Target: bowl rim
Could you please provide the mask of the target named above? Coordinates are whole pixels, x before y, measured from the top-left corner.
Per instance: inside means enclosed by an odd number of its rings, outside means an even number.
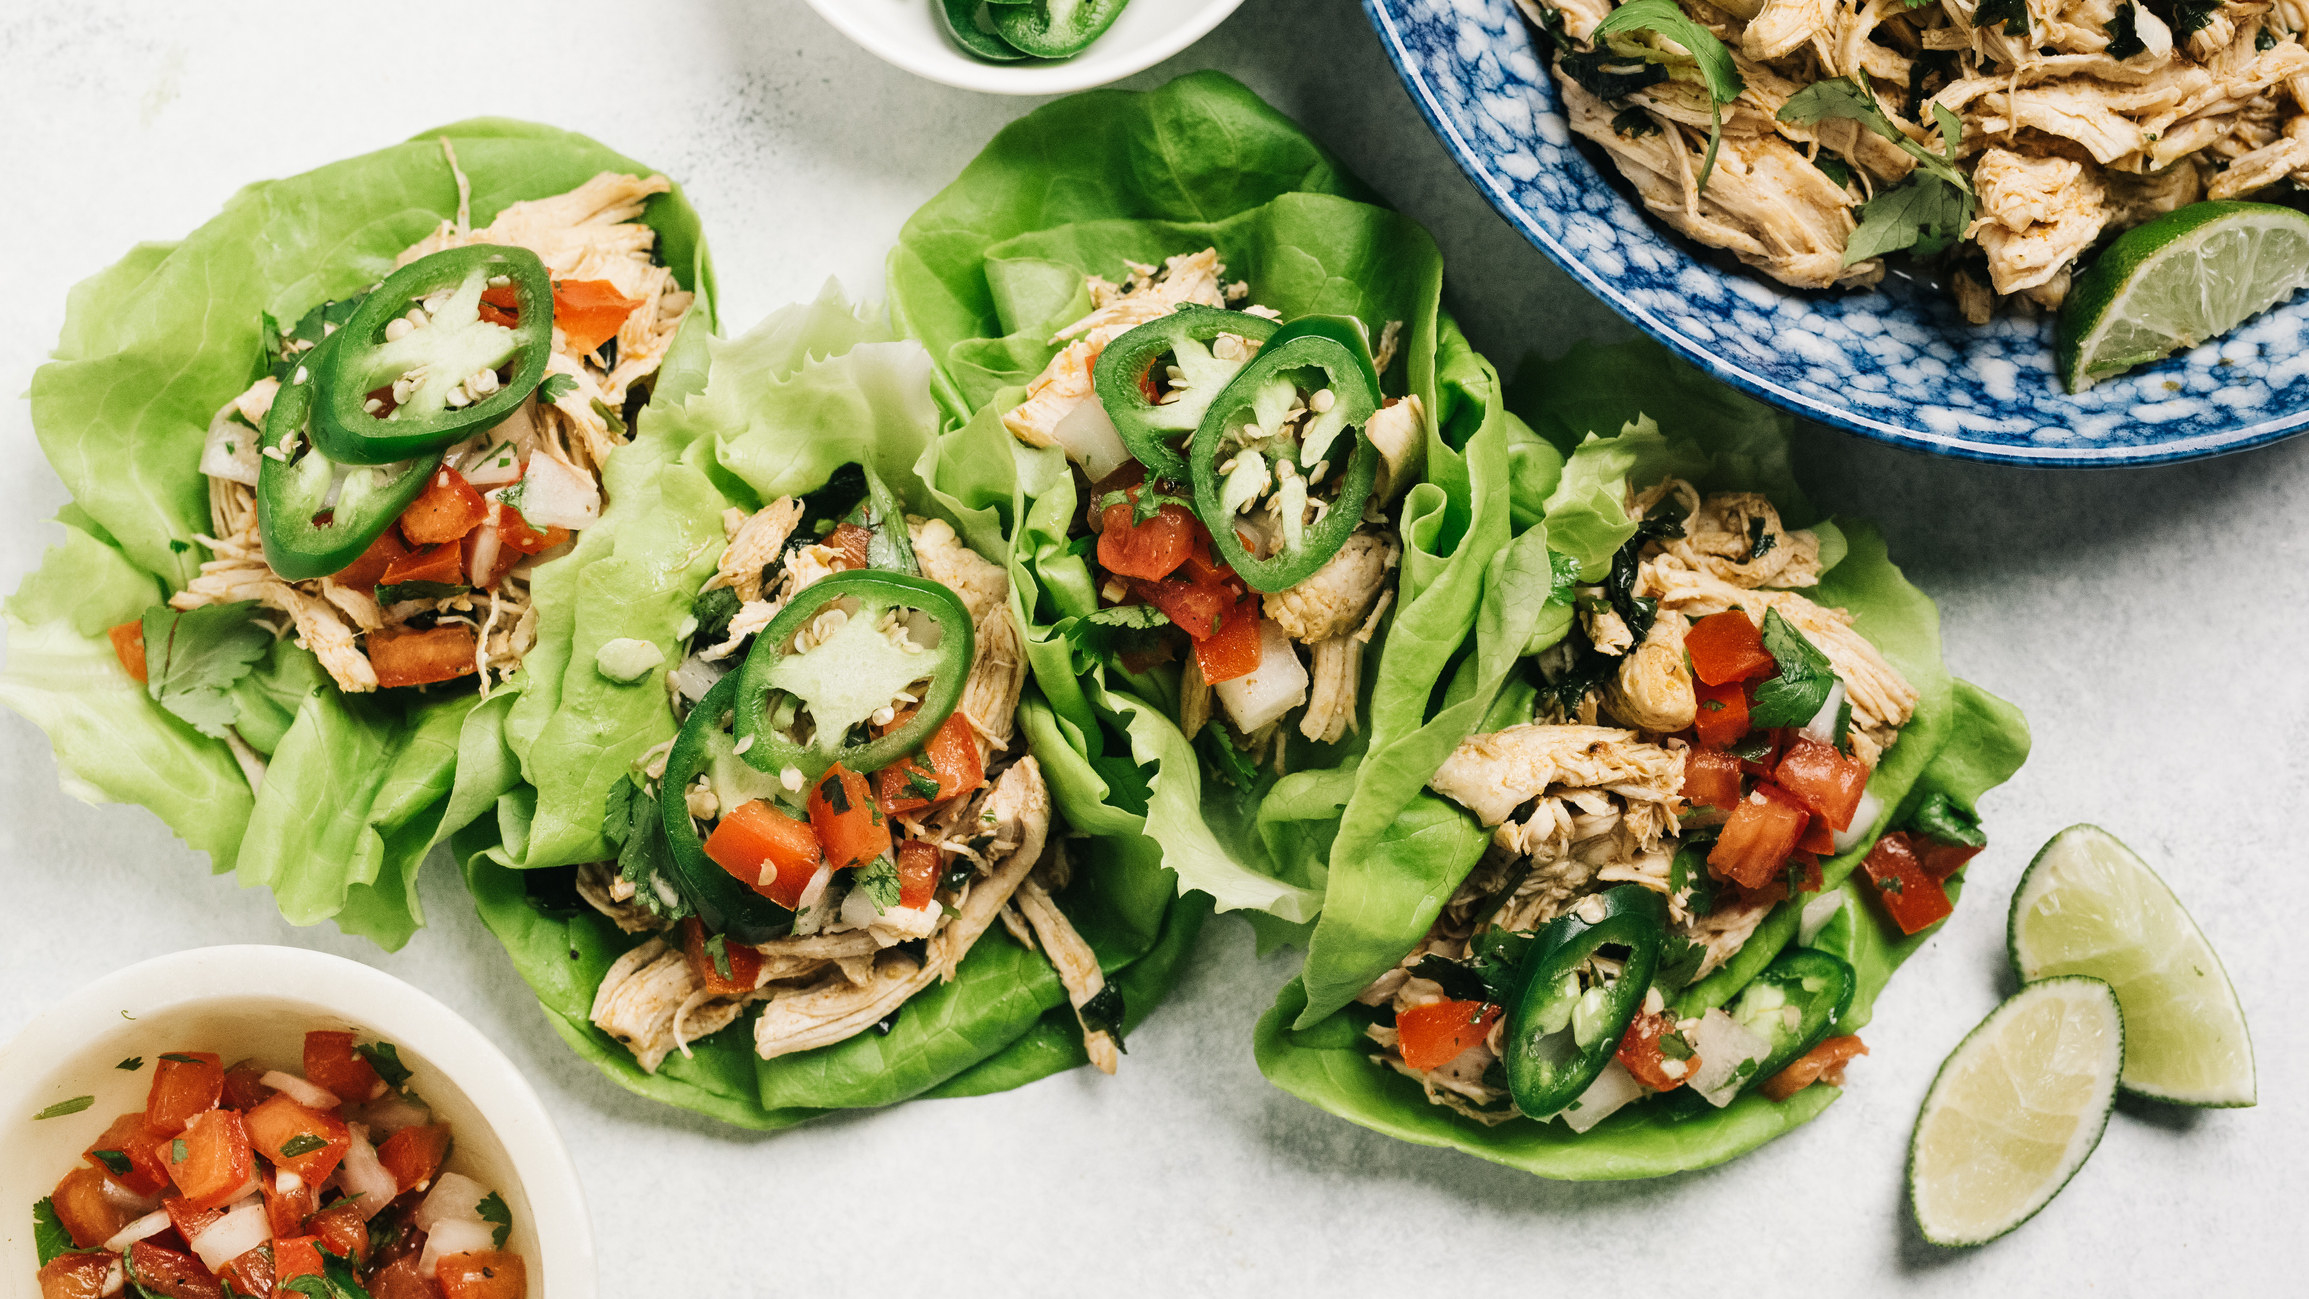
[[[2008,443],[1987,443],[1956,436],[1933,434],[1872,420],[1849,408],[1828,405],[1770,382],[1708,351],[1631,300],[1537,224],[1514,199],[1508,181],[1479,160],[1475,148],[1449,120],[1425,71],[1410,54],[1387,0],[1362,0],[1362,6],[1408,93],[1462,172],[1498,213],[1578,283],[1633,324],[1712,377],[1765,402],[1825,426],[1907,451],[2024,468],[2121,468],[2180,463],[2245,451],[2309,431],[2309,408],[2225,432],[2123,448],[2047,447],[2025,450]]]
[[[846,0],[805,0],[811,9],[853,43],[891,65],[925,79],[956,88],[994,94],[1029,96],[1065,94],[1095,88],[1138,74],[1188,48],[1232,14],[1244,0],[1205,0],[1192,16],[1157,39],[1143,43],[1111,65],[1087,64],[1080,57],[1061,61],[1018,64],[983,63],[943,42],[933,56],[895,48],[878,39],[879,24],[862,19],[856,6]]]
[[[431,995],[382,970],[330,953],[280,945],[238,944],[187,949],[151,958],[104,975],[61,997],[0,1047],[0,1114],[32,1113],[60,1079],[52,1062],[68,1057],[87,1042],[89,1023],[118,1014],[137,1019],[247,998],[288,999],[323,1004],[345,1019],[411,1050],[452,1080],[479,1111],[503,1148],[527,1201],[541,1256],[540,1280],[550,1270],[555,1299],[591,1299],[599,1291],[592,1225],[574,1163],[538,1095],[508,1057],[472,1024]]]

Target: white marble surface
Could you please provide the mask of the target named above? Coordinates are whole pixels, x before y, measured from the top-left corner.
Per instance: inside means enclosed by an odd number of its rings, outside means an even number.
[[[1922,459],[1814,432],[1801,448],[1825,499],[1880,518],[1909,573],[1942,603],[1950,664],[2030,711],[2035,760],[1986,806],[1994,842],[1958,915],[1881,999],[1848,1095],[1812,1126],[1730,1167],[1651,1184],[1567,1186],[1375,1137],[1267,1088],[1251,1063],[1247,1034],[1292,958],[1255,959],[1245,926],[1214,923],[1178,996],[1138,1035],[1120,1077],[1068,1074],[998,1098],[915,1104],[758,1139],[629,1097],[561,1048],[444,868],[423,887],[433,925],[397,955],[279,922],[264,894],[237,892],[140,809],[88,808],[61,795],[44,738],[16,716],[0,716],[0,1036],[85,979],[156,952],[216,942],[273,941],[335,950],[410,979],[470,1016],[527,1070],[559,1119],[586,1182],[602,1245],[604,1294],[1187,1293],[1569,1293],[1651,1285],[1718,1293],[2257,1293],[2295,1285],[2307,1054],[2281,1010],[2305,888],[2298,838],[2309,759],[2309,689],[2299,665],[2309,572],[2299,506],[2309,488],[2309,440],[2179,469],[2086,475],[2029,473]],[[13,190],[0,219],[0,447],[0,588],[34,566],[64,492],[37,452],[22,394],[62,323],[65,290],[141,241],[189,231],[246,181],[293,172],[471,114],[518,114],[587,131],[682,178],[708,223],[730,322],[742,325],[834,276],[871,293],[899,223],[1023,104],[922,84],[853,50],[796,0],[632,4],[175,5],[20,0],[0,8],[0,155]],[[2263,1104],[2241,1113],[2122,1107],[2096,1157],[2047,1212],[2005,1242],[1966,1254],[1931,1249],[1906,1224],[1900,1176],[1911,1119],[1938,1060],[2005,991],[2002,904],[2033,848],[2062,825],[2089,818],[2122,834],[2164,871],[2217,943],[2258,1031]],[[1292,112],[1441,239],[1452,271],[1449,296],[1479,346],[1502,361],[1625,329],[1495,219],[1429,136],[1349,0],[1255,0],[1210,38],[1141,82],[1202,65],[1227,68]]]

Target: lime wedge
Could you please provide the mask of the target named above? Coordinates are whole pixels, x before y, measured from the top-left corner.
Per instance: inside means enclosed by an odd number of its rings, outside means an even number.
[[[2060,832],[2037,854],[2017,888],[2009,918],[2008,943],[2013,965],[2023,983],[2054,975],[2079,974],[2104,980],[2114,988],[2125,1013],[2127,1044],[2121,1085],[2134,1094],[2193,1106],[2250,1107],[2257,1100],[2254,1059],[2242,1008],[2221,964],[2203,934],[2162,880],[2120,841],[2098,827],[2079,825]]]
[[[2059,316],[2056,364],[2069,392],[2081,392],[2099,381],[2225,334],[2249,318],[2285,301],[2309,282],[2309,215],[2277,205],[2213,200],[2189,205],[2124,233],[2076,280]]]
[[[1908,1172],[1911,1205],[1925,1239],[1946,1246],[1978,1245],[2004,1235],[2035,1214],[2064,1186],[2098,1144],[2114,1101],[2126,1037],[2117,998],[2105,982],[2070,975],[2029,984],[1990,1014],[1944,1062],[1925,1099],[1912,1140]]]

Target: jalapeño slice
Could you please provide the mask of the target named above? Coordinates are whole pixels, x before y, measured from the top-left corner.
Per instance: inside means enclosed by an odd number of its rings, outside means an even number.
[[[837,762],[858,774],[872,773],[921,747],[957,706],[974,656],[974,631],[969,612],[952,590],[928,578],[863,568],[834,574],[800,591],[757,638],[736,678],[735,730],[747,764],[779,776],[790,766],[812,781]],[[875,712],[892,705],[916,709],[906,721],[877,736],[869,722]],[[908,635],[904,644],[882,626],[893,616]],[[794,653],[797,636],[808,632],[808,647]],[[896,697],[904,691],[919,701],[908,706]],[[934,627],[935,645],[922,643]]]
[[[794,914],[736,878],[706,855],[703,839],[689,811],[685,792],[702,775],[715,772],[717,792],[732,783],[743,785],[748,777],[764,784],[757,792],[767,796],[776,785],[736,759],[728,721],[739,687],[739,674],[729,673],[716,683],[692,710],[667,757],[660,788],[659,815],[676,874],[673,883],[709,930],[724,933],[737,942],[756,944],[782,937],[791,930]],[[735,808],[722,808],[724,816]]]
[[[1222,557],[1252,588],[1265,593],[1287,589],[1318,571],[1357,529],[1373,488],[1380,456],[1361,428],[1380,405],[1379,385],[1360,324],[1349,317],[1304,317],[1280,328],[1214,399],[1191,441],[1189,459],[1196,508]],[[1254,554],[1236,527],[1236,506],[1272,489],[1279,504],[1279,535]],[[1337,488],[1318,521],[1305,524],[1302,511],[1327,483],[1309,483],[1315,468],[1329,461]],[[1301,392],[1330,394],[1325,410],[1310,409],[1293,438],[1283,421]],[[1231,459],[1236,466],[1223,476],[1219,467]]]
[[[1610,1062],[1650,986],[1667,928],[1667,907],[1662,897],[1636,884],[1622,884],[1599,894],[1604,916],[1591,924],[1575,910],[1556,917],[1537,932],[1522,966],[1525,979],[1503,1046],[1509,1089],[1521,1113],[1544,1122],[1578,1098]],[[1599,954],[1620,962],[1618,972],[1600,978],[1582,977],[1582,967]]]
[[[330,339],[339,345],[318,364],[313,419],[315,445],[339,463],[380,465],[443,449],[506,418],[535,390],[544,377],[553,338],[552,284],[540,259],[524,248],[474,244],[428,255],[392,273]],[[499,278],[509,281],[516,303],[513,326],[481,319],[482,297]],[[421,302],[445,291],[449,296],[421,327],[396,328]]]
[[[1217,357],[1215,348],[1222,335],[1232,335],[1260,345],[1277,332],[1277,323],[1262,316],[1190,304],[1120,335],[1104,348],[1093,370],[1094,392],[1127,449],[1146,467],[1148,478],[1187,482],[1189,470],[1175,443],[1196,430],[1215,399],[1247,362],[1250,354],[1231,359]],[[1167,394],[1172,399],[1158,404],[1151,395],[1158,390],[1151,373],[1166,358],[1182,372]]]
[[[340,467],[311,444],[308,425],[316,391],[315,368],[325,363],[340,335],[330,335],[284,378],[265,422],[257,492],[259,530],[268,564],[282,578],[293,581],[336,574],[355,561],[422,491],[443,457],[439,452],[412,458],[402,468],[354,467],[339,479]]]
[[[1855,971],[1846,961],[1818,949],[1796,949],[1782,953],[1750,982],[1726,1010],[1734,1020],[1769,1043],[1769,1052],[1749,1077],[1751,1082],[1761,1082],[1780,1072],[1827,1037],[1851,1006],[1857,985]]]

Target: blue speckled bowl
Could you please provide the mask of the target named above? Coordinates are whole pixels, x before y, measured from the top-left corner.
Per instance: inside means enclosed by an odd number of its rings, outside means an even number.
[[[1795,292],[1755,274],[1728,272],[1695,259],[1579,153],[1550,78],[1513,0],[1364,0],[1366,11],[1409,91],[1462,168],[1502,214],[1565,270],[1634,323],[1718,378],[1812,420],[1881,441],[1939,454],[2016,464],[2129,465],[2197,458],[2271,442],[2309,428],[2309,300],[2298,299],[2203,347],[2069,397],[2054,381],[2050,322],[2002,318],[1985,327],[1968,326],[1937,287],[1889,275],[1880,289],[1845,293]]]

